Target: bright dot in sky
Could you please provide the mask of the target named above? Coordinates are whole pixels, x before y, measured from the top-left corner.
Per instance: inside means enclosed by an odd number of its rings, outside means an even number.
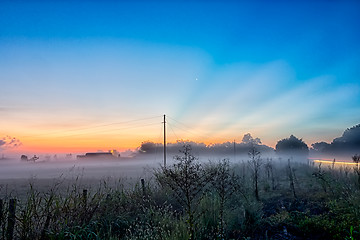
[[[198,79],[199,78],[196,78],[196,82]]]

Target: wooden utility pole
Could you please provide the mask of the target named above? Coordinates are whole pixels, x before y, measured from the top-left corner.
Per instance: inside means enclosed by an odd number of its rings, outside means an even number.
[[[164,167],[166,167],[166,116],[164,113],[164,118],[163,122],[164,126],[164,149],[163,147],[164,151]]]
[[[236,161],[236,143],[234,138],[234,161]]]

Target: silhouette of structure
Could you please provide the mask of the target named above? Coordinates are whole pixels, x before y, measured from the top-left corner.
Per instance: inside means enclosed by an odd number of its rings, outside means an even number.
[[[107,159],[111,159],[114,158],[113,154],[110,152],[98,152],[94,153],[87,153],[84,155],[77,155],[77,159],[98,159],[100,158],[105,159],[103,158]]]

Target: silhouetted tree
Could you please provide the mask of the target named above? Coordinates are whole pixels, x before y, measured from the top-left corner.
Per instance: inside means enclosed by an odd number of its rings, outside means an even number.
[[[260,145],[261,144],[261,140],[258,138],[253,138],[250,133],[248,133],[244,135],[242,141],[243,144]]]
[[[347,129],[344,132],[342,136],[342,137],[334,139],[334,142],[345,142],[354,144],[359,145],[360,145],[360,124],[359,124]]]
[[[328,145],[327,151],[332,153],[345,152],[350,152],[353,154],[360,149],[360,124],[357,125],[352,127],[345,130],[342,136],[338,138],[335,138],[331,143],[329,147]]]
[[[321,153],[325,152],[330,145],[331,144],[321,141],[323,142],[318,142],[314,143],[311,145],[313,150],[315,150],[317,152]]]
[[[306,144],[302,139],[299,139],[293,135],[292,135],[288,138],[286,138],[278,141],[276,145],[276,152],[280,154],[303,154],[307,155],[309,152],[308,146]]]
[[[339,153],[341,154],[345,153],[356,154],[357,152],[360,148],[360,124],[359,124],[347,129],[343,132],[343,133],[341,137],[335,138],[333,140],[330,144],[325,142],[319,142],[312,144],[312,147],[314,151],[322,153],[326,153],[335,154]]]
[[[253,146],[249,152],[248,154],[250,159],[249,161],[249,165],[252,172],[252,176],[254,188],[254,193],[257,200],[259,201],[259,195],[258,186],[260,170],[262,164],[261,155],[259,151]]]
[[[140,153],[155,153],[160,144],[154,143],[155,142],[146,141],[144,142],[142,142],[139,150]],[[162,147],[161,145],[160,147]]]
[[[176,141],[175,143],[167,143],[167,152],[169,153],[176,154],[182,149],[184,145],[192,145],[192,152],[198,154],[214,154],[229,155],[233,155],[234,151],[234,142],[227,142],[211,144],[207,145],[201,142],[196,142],[189,140],[181,140]],[[247,154],[250,150],[252,146],[256,146],[257,149],[262,152],[273,152],[274,149],[265,145],[261,145],[261,140],[258,138],[253,138],[249,133],[244,135],[242,142],[236,144],[236,154]],[[162,153],[163,143],[156,143],[149,141],[144,141],[139,148],[139,153],[146,154]]]

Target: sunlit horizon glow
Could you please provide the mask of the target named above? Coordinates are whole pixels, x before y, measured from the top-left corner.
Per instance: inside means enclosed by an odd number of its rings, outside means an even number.
[[[162,114],[168,115],[168,142],[174,142],[181,138],[208,144],[231,141],[240,142],[244,134],[251,133],[253,137],[259,137],[264,144],[275,147],[277,141],[293,135],[304,140],[308,145],[320,141],[330,142],[341,135],[345,129],[360,123],[360,34],[358,30],[360,3],[355,1],[333,1],[274,3],[251,1],[171,2],[143,2],[58,1],[44,2],[35,1],[19,2],[0,2],[0,82],[1,86],[0,103],[0,138],[7,136],[15,137],[22,142],[22,146],[15,148],[0,148],[1,153],[11,152],[24,153],[58,153],[136,149],[144,141],[162,142]]]

